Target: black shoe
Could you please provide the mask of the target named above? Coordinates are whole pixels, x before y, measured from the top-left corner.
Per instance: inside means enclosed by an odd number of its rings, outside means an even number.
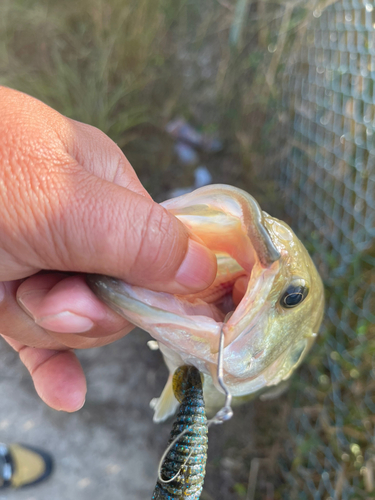
[[[0,490],[6,488],[20,488],[37,484],[50,476],[53,468],[53,464],[52,457],[44,451],[27,445],[15,444],[6,445],[0,442]]]

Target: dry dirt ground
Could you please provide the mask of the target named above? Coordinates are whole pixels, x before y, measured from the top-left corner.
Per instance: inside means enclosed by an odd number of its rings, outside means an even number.
[[[79,356],[88,379],[88,391],[86,403],[80,411],[74,414],[61,413],[48,408],[37,396],[27,372],[13,351],[2,341],[0,345],[0,442],[19,442],[42,447],[52,452],[55,462],[55,472],[48,481],[32,488],[4,493],[0,489],[0,500],[105,500],[150,500],[155,483],[158,463],[167,441],[172,421],[157,425],[152,422],[152,412],[149,406],[150,399],[160,394],[167,374],[159,352],[151,352],[145,344],[150,337],[144,332],[137,330],[118,342],[109,346],[80,352]],[[209,443],[210,449],[205,489],[201,500],[223,499],[228,500],[242,498],[235,493],[237,448],[251,447],[253,410],[251,404],[240,408],[231,422],[210,430]]]

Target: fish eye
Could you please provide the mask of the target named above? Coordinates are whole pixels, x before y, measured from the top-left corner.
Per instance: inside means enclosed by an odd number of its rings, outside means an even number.
[[[305,280],[299,279],[292,282],[286,289],[283,293],[282,298],[281,296],[280,302],[281,306],[285,308],[291,308],[295,307],[301,303],[305,299],[308,294],[309,290]]]

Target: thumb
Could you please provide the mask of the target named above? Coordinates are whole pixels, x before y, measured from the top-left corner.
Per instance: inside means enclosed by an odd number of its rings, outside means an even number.
[[[72,179],[65,181],[69,184],[59,191],[58,205],[48,204],[51,212],[46,218],[49,227],[53,233],[48,240],[58,246],[48,253],[48,269],[105,274],[121,278],[128,283],[152,289],[173,293],[192,293],[208,287],[214,280],[216,273],[216,257],[208,248],[191,238],[186,227],[176,218],[165,209],[147,197],[97,177],[82,169],[78,169]]]

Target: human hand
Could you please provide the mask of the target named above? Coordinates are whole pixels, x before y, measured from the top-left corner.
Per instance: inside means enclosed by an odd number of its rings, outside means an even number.
[[[86,391],[86,381],[81,367],[72,349],[102,346],[125,336],[134,327],[97,299],[85,283],[84,276],[71,273],[97,273],[115,276],[127,282],[156,290],[175,293],[191,293],[205,288],[211,284],[216,274],[216,260],[214,254],[192,237],[182,223],[152,200],[140,183],[133,169],[119,148],[104,134],[95,128],[66,118],[34,98],[0,86],[0,332],[6,341],[15,349],[32,376],[37,393],[49,405],[58,410],[75,411],[83,405]]]

